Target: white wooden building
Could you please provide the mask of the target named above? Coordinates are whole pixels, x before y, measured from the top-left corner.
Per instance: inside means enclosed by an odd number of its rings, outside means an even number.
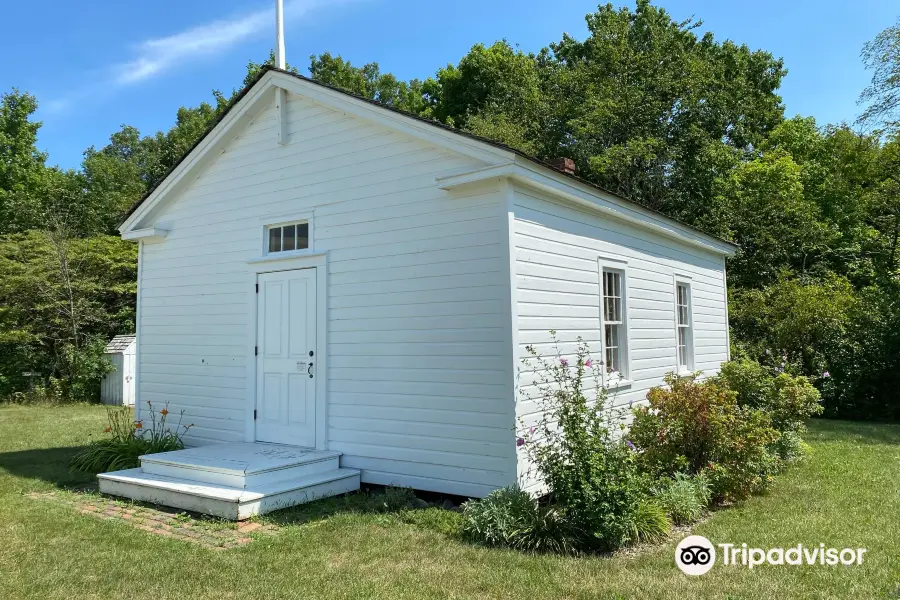
[[[517,481],[526,469],[515,444],[519,418],[534,419],[535,406],[517,392],[517,372],[527,343],[546,349],[550,329],[555,329],[568,352],[579,335],[615,368],[606,383],[616,388],[617,402],[637,402],[671,370],[715,372],[729,354],[725,261],[734,246],[590,185],[567,172],[495,144],[277,69],[267,69],[157,187],[131,211],[121,228],[123,238],[139,242],[137,418],[146,417],[147,401],[185,411],[190,445],[204,445],[201,463],[220,474],[228,470],[210,456],[244,461],[244,472],[253,471],[258,451],[291,450],[311,458],[325,451],[349,488],[361,481],[478,497]],[[188,473],[176,464],[173,471],[150,466],[129,475],[101,477],[106,491],[196,508],[191,499],[175,494]],[[280,492],[254,490],[249,478],[228,481],[211,475],[206,483],[245,490],[227,496],[240,507],[234,517],[298,501],[299,482],[283,482]],[[277,503],[258,500],[282,492]]]
[[[101,380],[100,394],[102,404],[115,405],[133,406],[135,402],[135,363],[136,339],[134,335],[118,335],[111,339],[105,350],[104,356],[111,363],[114,370],[104,376]]]

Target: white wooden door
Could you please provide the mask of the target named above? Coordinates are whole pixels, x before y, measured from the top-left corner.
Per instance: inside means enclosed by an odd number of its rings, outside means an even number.
[[[316,400],[315,396],[316,302],[316,269],[307,269],[260,274],[258,278],[259,289],[257,300],[257,353],[256,440],[310,447],[315,447],[315,422]]]

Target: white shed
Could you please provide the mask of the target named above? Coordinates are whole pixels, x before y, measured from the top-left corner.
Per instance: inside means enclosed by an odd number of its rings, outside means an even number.
[[[266,69],[160,184],[132,209],[121,227],[122,237],[139,243],[137,327],[137,419],[147,418],[147,401],[184,413],[190,449],[161,460],[148,460],[135,472],[101,476],[101,490],[239,518],[319,494],[335,493],[364,481],[476,497],[522,479],[528,469],[516,444],[516,428],[537,418],[525,375],[517,377],[526,344],[548,350],[549,330],[555,329],[567,353],[579,335],[613,368],[605,383],[616,390],[617,402],[638,402],[671,371],[716,371],[729,354],[725,261],[734,246],[594,186],[572,174],[571,160],[549,165],[509,148],[278,69]],[[214,500],[191,497],[191,478],[220,486]],[[309,464],[333,465],[306,480]]]
[[[111,362],[115,370],[105,375],[101,381],[101,402],[110,405],[118,405],[133,406],[135,402],[136,335],[120,335],[114,337],[107,345],[104,356]]]

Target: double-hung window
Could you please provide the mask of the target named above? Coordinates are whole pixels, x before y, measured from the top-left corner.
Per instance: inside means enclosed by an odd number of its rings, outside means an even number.
[[[627,313],[626,274],[624,269],[601,266],[602,298],[601,316],[602,324],[602,341],[604,360],[604,371],[607,377],[607,381],[612,383],[627,379],[628,362]]]
[[[689,282],[677,281],[675,286],[676,312],[677,358],[677,371],[682,372],[692,371],[693,365],[692,319],[691,310],[691,290]]]

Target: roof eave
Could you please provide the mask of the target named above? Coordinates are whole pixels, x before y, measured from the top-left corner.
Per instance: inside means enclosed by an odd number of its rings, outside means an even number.
[[[591,211],[633,224],[639,227],[692,246],[726,256],[733,256],[737,249],[735,245],[710,235],[629,201],[620,199],[614,195],[604,193],[596,187],[529,159],[523,159],[517,156],[513,161],[460,173],[455,173],[437,177],[436,182],[441,189],[448,190],[497,178],[507,178],[578,205]]]

